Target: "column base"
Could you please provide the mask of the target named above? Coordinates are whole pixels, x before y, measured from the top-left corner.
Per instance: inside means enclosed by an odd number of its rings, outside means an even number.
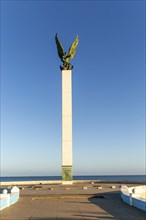
[[[72,185],[73,183],[73,181],[62,181],[62,185]]]
[[[64,182],[68,182],[72,181],[72,166],[62,166],[62,181]]]

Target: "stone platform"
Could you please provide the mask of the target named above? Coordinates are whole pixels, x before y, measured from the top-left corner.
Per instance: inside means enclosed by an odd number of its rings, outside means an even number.
[[[121,184],[109,183],[91,184],[76,184],[68,186],[56,185],[41,185],[20,186],[21,191],[19,201],[14,205],[0,212],[1,220],[72,220],[74,219],[79,220],[83,219],[90,220],[100,219],[105,220],[111,220],[109,219],[118,220],[145,220],[146,216],[145,212],[138,209],[130,206],[122,202],[120,195],[120,190]],[[133,186],[138,184],[129,184],[129,186]]]

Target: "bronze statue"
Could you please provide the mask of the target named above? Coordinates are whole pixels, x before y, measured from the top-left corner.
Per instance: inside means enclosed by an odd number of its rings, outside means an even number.
[[[70,64],[69,61],[74,58],[75,52],[76,54],[76,49],[79,41],[78,36],[77,36],[72,44],[69,49],[67,53],[65,52],[64,51],[64,50],[61,43],[60,42],[58,38],[58,36],[56,33],[55,39],[57,47],[58,54],[60,58],[63,63],[63,66],[60,65],[60,69],[63,70],[69,70],[73,69],[73,65]]]

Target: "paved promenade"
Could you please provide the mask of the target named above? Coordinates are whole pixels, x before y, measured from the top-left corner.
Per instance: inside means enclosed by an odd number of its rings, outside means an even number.
[[[20,191],[20,198],[18,202],[8,208],[5,209],[0,212],[1,216],[0,220],[74,220],[72,219],[80,220],[84,219],[89,220],[111,220],[109,219],[118,220],[146,220],[146,212],[140,210],[134,207],[132,207],[122,202],[120,198],[120,184],[109,184],[94,185],[90,184],[86,185],[77,184],[72,186],[58,186],[54,185],[50,186],[34,186],[26,187]],[[114,185],[115,188],[112,188],[112,185]]]

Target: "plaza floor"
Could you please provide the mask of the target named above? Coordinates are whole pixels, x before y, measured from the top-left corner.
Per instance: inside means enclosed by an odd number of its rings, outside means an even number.
[[[61,187],[55,186],[51,188],[42,188],[37,190],[32,189],[24,189],[21,194],[19,201],[15,204],[1,211],[0,214],[1,220],[74,220],[72,219],[80,220],[84,219],[89,220],[111,220],[109,219],[118,220],[146,220],[146,212],[143,211],[136,208],[123,203],[120,197],[119,185],[116,185],[115,189],[113,189],[108,185],[104,185],[100,190],[96,187],[91,186],[87,186],[86,190],[81,187],[83,186]],[[48,189],[48,193],[46,190]]]

